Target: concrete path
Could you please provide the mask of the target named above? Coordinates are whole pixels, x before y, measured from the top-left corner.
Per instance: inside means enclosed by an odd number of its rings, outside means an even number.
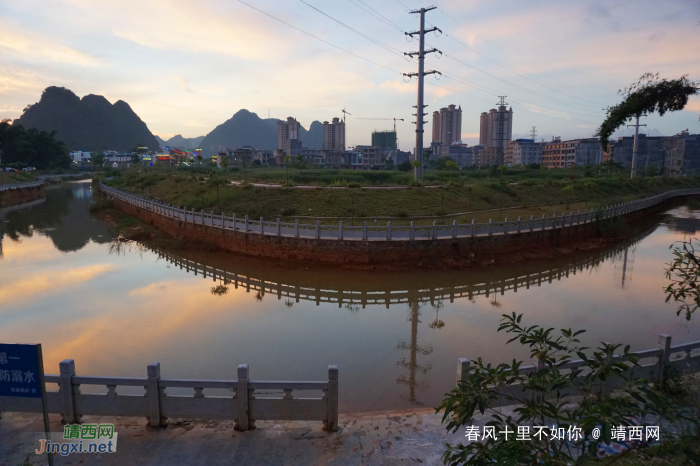
[[[338,433],[324,432],[320,422],[256,422],[257,428],[247,432],[236,432],[231,421],[202,421],[174,420],[167,428],[155,429],[147,427],[143,418],[84,417],[83,423],[115,423],[115,430],[119,435],[116,453],[109,454],[76,454],[55,457],[55,466],[70,465],[147,465],[151,466],[208,465],[301,465],[305,466],[326,465],[342,466],[349,465],[441,465],[445,442],[455,443],[464,442],[463,433],[450,434],[440,425],[441,417],[432,410],[423,409],[395,412],[347,415],[340,418]],[[47,465],[46,456],[34,454],[43,426],[40,414],[3,413],[0,422],[0,465],[13,466]],[[52,432],[63,432],[59,415],[51,415],[51,428]]]

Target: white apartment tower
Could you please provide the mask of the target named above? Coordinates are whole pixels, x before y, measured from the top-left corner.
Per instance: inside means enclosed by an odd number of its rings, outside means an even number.
[[[498,110],[492,108],[488,113],[483,112],[480,117],[480,134],[479,143],[480,145],[497,147],[499,143],[499,115],[503,120],[503,147],[505,148],[507,144],[512,138],[512,124],[513,112],[512,108],[508,109],[504,106],[500,106]]]
[[[323,123],[323,143],[322,150],[328,150],[341,151],[345,150],[345,122],[336,117],[331,122],[325,121]]]
[[[288,117],[286,122],[278,119],[277,126],[277,140],[278,138],[277,147],[278,151],[283,151],[288,155],[292,155],[292,140],[298,141],[300,137],[300,124],[294,117]]]
[[[437,142],[446,146],[461,141],[462,117],[462,113],[461,106],[450,105],[447,107],[443,108],[438,111],[433,112],[432,137],[432,142]]]

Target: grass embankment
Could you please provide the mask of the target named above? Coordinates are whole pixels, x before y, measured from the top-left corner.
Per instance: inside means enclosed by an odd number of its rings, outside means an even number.
[[[36,181],[37,179],[35,172],[0,172],[0,185],[5,184],[27,183],[28,182]]]
[[[648,196],[669,190],[700,185],[699,178],[652,178],[629,180],[612,177],[604,177],[569,180],[542,179],[527,179],[514,183],[504,183],[502,179],[478,180],[463,186],[448,186],[437,188],[414,188],[402,190],[265,188],[229,185],[211,186],[208,177],[182,173],[145,173],[132,171],[116,175],[108,184],[127,191],[191,209],[249,216],[256,219],[260,217],[271,219],[279,217],[285,220],[300,218],[303,222],[321,219],[325,224],[341,220],[386,222],[390,217],[395,224],[407,223],[413,218],[419,224],[428,224],[435,220],[441,223],[451,223],[454,219],[461,223],[467,223],[474,219],[478,222],[508,218],[536,216],[595,208]]]

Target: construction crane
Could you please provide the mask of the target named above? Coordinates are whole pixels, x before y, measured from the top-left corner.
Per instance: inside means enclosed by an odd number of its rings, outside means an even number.
[[[396,132],[396,121],[404,121],[404,119],[396,118],[357,118],[355,119],[372,120],[393,120],[394,124],[394,132]]]
[[[352,115],[343,108],[341,111],[342,112],[344,116],[343,117],[343,122],[344,124],[346,119],[345,117],[346,113],[348,115]]]

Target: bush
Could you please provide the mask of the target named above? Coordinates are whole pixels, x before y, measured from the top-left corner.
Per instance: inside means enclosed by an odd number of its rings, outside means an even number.
[[[292,216],[296,215],[297,211],[296,208],[292,207],[288,207],[288,208],[283,209],[280,214],[285,217]]]
[[[423,186],[421,182],[415,180],[411,180],[408,185],[409,187],[413,187],[418,188],[416,187],[421,187]]]
[[[89,208],[90,212],[94,213],[113,208],[113,201],[110,199],[100,199],[92,202]]]
[[[350,182],[352,183],[348,183],[347,186],[349,188],[361,188],[361,187],[360,183],[356,182]]]

